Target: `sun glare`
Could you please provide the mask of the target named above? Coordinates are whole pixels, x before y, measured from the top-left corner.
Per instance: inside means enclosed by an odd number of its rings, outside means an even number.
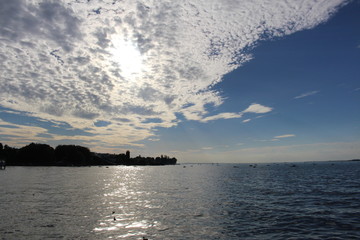
[[[137,45],[131,41],[124,40],[121,36],[117,36],[112,38],[112,47],[109,48],[109,51],[112,55],[112,61],[118,64],[121,70],[121,75],[127,79],[127,80],[131,80],[136,75],[142,72],[143,68],[143,57],[141,54]]]

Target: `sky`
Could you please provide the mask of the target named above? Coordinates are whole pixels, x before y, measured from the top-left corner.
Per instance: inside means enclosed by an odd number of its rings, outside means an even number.
[[[121,153],[129,149],[132,155],[153,156],[164,154],[178,158],[178,162],[227,162],[231,163],[333,160],[360,158],[360,2],[340,0],[188,0],[181,1],[99,0],[74,0],[52,1],[30,0],[0,0],[0,142],[15,147],[22,147],[32,142],[48,144],[54,147],[61,144],[73,144],[85,146],[96,152]]]

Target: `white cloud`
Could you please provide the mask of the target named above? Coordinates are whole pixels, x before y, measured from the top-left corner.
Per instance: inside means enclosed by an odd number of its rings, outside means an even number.
[[[288,138],[294,137],[297,135],[291,134],[285,134],[283,135],[275,136],[271,139],[267,139],[255,140],[257,142],[276,142],[281,140],[279,139]]]
[[[241,122],[245,123],[250,122],[252,120],[250,119],[246,119]]]
[[[45,138],[40,136],[43,134],[48,134],[48,132],[44,129],[40,127],[31,126],[27,126],[16,124],[12,124],[7,122],[0,119],[0,136],[7,139],[7,144],[11,146],[22,146],[21,143],[29,143],[36,139],[41,142],[41,141],[45,141],[49,139],[50,138]],[[50,133],[49,136],[51,137]]]
[[[284,138],[294,137],[297,135],[291,134],[286,134],[282,135],[276,136],[274,137],[275,139]]]
[[[217,114],[212,116],[210,116],[200,119],[200,116],[198,121],[205,122],[221,119],[227,119],[240,118],[242,117],[244,113],[255,113],[259,114],[262,113],[266,113],[272,111],[272,108],[264,106],[259,104],[253,103],[248,108],[243,111],[239,113],[229,113],[229,112]],[[248,122],[252,119],[245,119],[247,120],[243,120],[242,122]]]
[[[294,98],[294,99],[298,99],[314,95],[318,93],[320,91],[309,91],[311,92],[307,92],[302,94],[295,97]]]
[[[205,122],[223,118],[239,118],[244,113],[266,113],[273,109],[254,103],[242,113],[222,113],[210,117],[204,106],[208,104],[220,106],[224,101],[219,93],[212,90],[212,86],[221,81],[223,76],[253,58],[247,51],[256,45],[258,41],[286,35],[302,30],[312,28],[328,19],[345,1],[338,0],[274,1],[220,1],[215,0],[181,1],[141,1],[137,0],[115,1],[80,1],[70,0],[53,2],[37,0],[0,1],[0,98],[2,106],[17,110],[29,112],[34,116],[47,120],[65,122],[75,128],[84,129],[89,128],[94,137],[87,137],[110,147],[121,144],[130,144],[154,135],[153,129],[157,127],[172,127],[178,123],[176,113],[183,113],[186,119]],[[93,128],[95,122],[105,120],[111,122],[107,127]],[[146,118],[160,118],[159,122],[146,122]],[[124,69],[130,61],[132,67]]]
[[[266,113],[272,111],[272,108],[264,106],[259,104],[254,103],[253,104],[252,103],[249,107],[242,112],[246,113],[258,113],[258,114],[262,113]]]
[[[240,118],[242,117],[242,113],[221,113],[219,114],[207,117],[204,118],[199,121],[205,122],[221,119],[225,119]]]

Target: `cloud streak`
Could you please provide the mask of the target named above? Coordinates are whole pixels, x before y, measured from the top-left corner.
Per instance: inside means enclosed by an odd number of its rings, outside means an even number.
[[[185,119],[206,122],[220,119],[239,118],[245,113],[267,113],[271,108],[258,104],[253,104],[241,113],[221,113],[213,116],[206,110],[205,105],[220,106],[224,100],[219,92],[213,89],[214,85],[222,81],[222,77],[253,58],[249,51],[260,41],[288,35],[301,30],[312,28],[328,19],[346,1],[334,0],[318,1],[312,0],[300,1],[204,1],[124,1],[42,1],[38,0],[28,1],[12,0],[14,1],[0,1],[0,59],[1,63],[0,100],[3,107],[26,112],[46,121],[58,121],[65,122],[75,129],[85,129],[94,136],[88,138],[112,147],[121,144],[130,144],[152,136],[156,127],[173,127],[180,121],[176,115],[181,112]],[[107,121],[106,126],[94,127],[97,123]],[[148,122],[148,118],[158,118],[162,121]]]
[[[295,99],[299,99],[314,95],[318,93],[320,91],[309,91],[311,92],[307,92],[302,94],[295,97],[293,98]]]
[[[202,119],[200,119],[201,122],[205,122],[212,121],[220,119],[227,119],[240,118],[246,113],[254,113],[258,114],[267,113],[273,110],[272,108],[261,105],[262,104],[252,103],[248,108],[241,112],[237,113],[230,113],[228,112],[206,117]],[[249,119],[245,119],[247,120],[243,120],[243,122],[248,122],[251,120]]]
[[[283,135],[275,136],[274,139],[285,138],[294,137],[297,135],[291,134],[285,134]]]

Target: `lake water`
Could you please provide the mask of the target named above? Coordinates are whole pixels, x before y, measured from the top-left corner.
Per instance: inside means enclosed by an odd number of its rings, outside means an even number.
[[[296,163],[296,168],[289,164],[258,164],[255,169],[247,164],[217,164],[129,167],[124,166],[104,167],[9,167],[4,171],[0,171],[0,239],[141,239],[145,237],[149,239],[360,239],[360,162],[329,162],[325,163]]]

